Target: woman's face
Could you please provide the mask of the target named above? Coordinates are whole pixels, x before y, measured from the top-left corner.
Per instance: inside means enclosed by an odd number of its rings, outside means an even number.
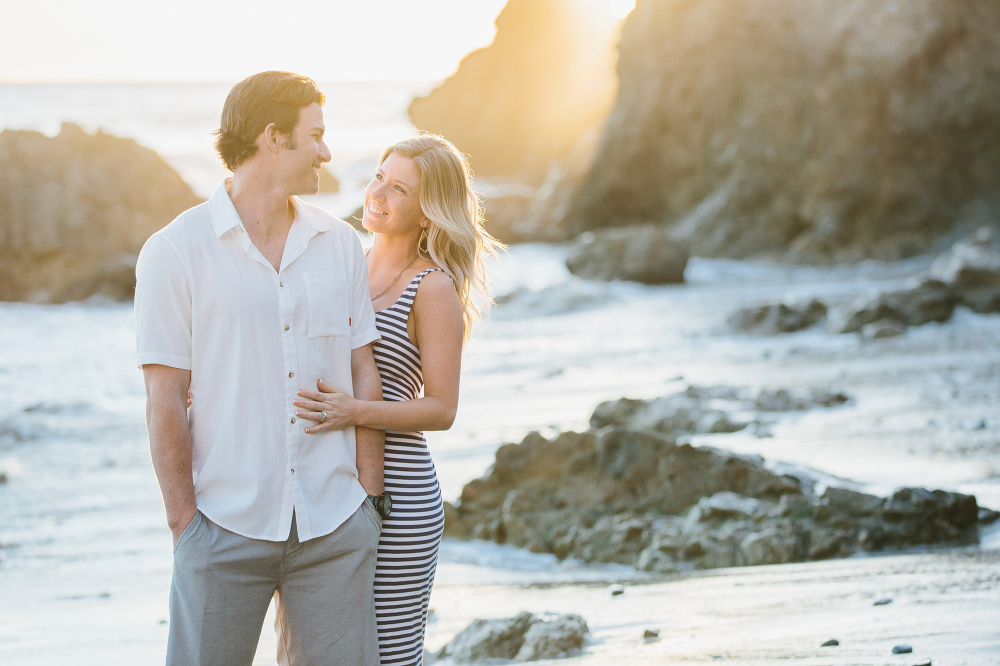
[[[376,174],[365,189],[365,205],[362,223],[365,228],[375,233],[386,234],[419,234],[421,227],[426,227],[429,222],[425,217],[420,206],[420,172],[413,160],[392,152],[378,168]]]

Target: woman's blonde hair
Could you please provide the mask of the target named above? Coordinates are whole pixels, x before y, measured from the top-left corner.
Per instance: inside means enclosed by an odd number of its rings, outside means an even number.
[[[444,270],[454,281],[462,308],[466,341],[475,324],[481,323],[483,313],[493,301],[489,296],[485,262],[486,256],[493,256],[505,246],[486,232],[483,226],[483,206],[472,185],[472,172],[467,159],[455,146],[441,136],[425,133],[420,136],[401,141],[385,149],[379,161],[380,166],[393,152],[413,160],[420,172],[420,205],[423,213],[430,223],[418,242],[418,253]]]

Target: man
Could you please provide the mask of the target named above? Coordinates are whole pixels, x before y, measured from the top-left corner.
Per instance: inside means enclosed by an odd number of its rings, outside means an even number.
[[[381,399],[381,387],[370,344],[378,338],[368,288],[365,258],[357,234],[346,224],[293,197],[318,192],[319,170],[331,157],[323,138],[323,94],[312,80],[286,72],[262,72],[235,85],[225,102],[216,148],[233,175],[203,204],[187,211],[148,240],[138,261],[135,305],[138,363],[144,372],[151,455],[174,541],[167,664],[251,665],[266,611],[277,592],[280,661],[293,664],[378,664],[378,654],[372,590],[380,517],[366,497],[381,492],[383,433],[359,428],[308,434],[292,403],[298,390],[326,382],[368,400]]]

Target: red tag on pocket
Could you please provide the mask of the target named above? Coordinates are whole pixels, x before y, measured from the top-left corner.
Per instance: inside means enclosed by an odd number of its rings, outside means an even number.
[[[349,316],[349,327],[351,326],[351,322],[352,320]]]

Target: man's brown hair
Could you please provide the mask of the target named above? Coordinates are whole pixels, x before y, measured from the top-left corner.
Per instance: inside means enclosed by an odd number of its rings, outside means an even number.
[[[291,134],[299,120],[299,110],[314,103],[325,104],[325,96],[316,83],[310,78],[283,71],[266,71],[249,76],[234,86],[227,97],[222,113],[220,127],[215,133],[218,137],[214,145],[226,168],[232,171],[257,152],[256,140],[270,123],[274,123],[279,132],[287,136],[286,147],[295,149],[294,138]]]

